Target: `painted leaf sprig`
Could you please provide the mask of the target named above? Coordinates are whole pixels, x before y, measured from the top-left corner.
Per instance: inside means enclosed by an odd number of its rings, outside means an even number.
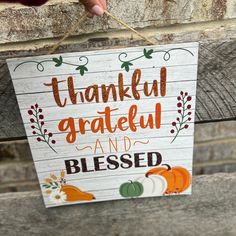
[[[88,69],[86,66],[88,63],[88,58],[84,56],[79,58],[80,61],[82,61],[82,59],[86,59],[86,63],[82,65],[75,64],[66,62],[64,62],[62,56],[59,56],[59,58],[53,58],[52,60],[56,63],[55,66],[55,67],[59,67],[63,64],[74,66],[75,66],[77,71],[79,71],[81,76],[83,76],[85,73],[86,71],[87,73]]]
[[[176,119],[176,121],[174,121],[173,120],[172,125],[174,128],[170,130],[170,133],[175,135],[171,143],[173,143],[178,136],[181,131],[189,128],[189,126],[188,121],[189,123],[192,119],[191,117],[192,113],[190,110],[192,106],[191,106],[190,102],[192,99],[192,97],[186,92],[181,91],[180,94],[181,95],[177,97],[177,103],[178,113],[179,115]]]
[[[79,71],[81,76],[83,76],[88,70],[89,69],[85,66],[89,63],[89,61],[88,57],[84,56],[80,56],[78,59],[79,63],[71,63],[68,61],[64,60],[62,56],[58,56],[60,57],[56,57],[45,60],[39,61],[26,61],[19,64],[14,68],[14,72],[20,67],[25,64],[32,63],[36,64],[36,68],[39,72],[43,72],[45,69],[45,64],[47,63],[51,63],[53,62],[55,67],[61,67],[63,64],[66,65],[70,66],[75,67],[75,70]]]
[[[88,69],[86,66],[82,65],[79,66],[75,69],[80,71],[80,75],[83,76],[85,73],[86,71],[87,73]]]
[[[127,54],[125,53],[121,53],[119,56],[119,60],[122,62],[121,69],[125,69],[126,72],[129,72],[130,71],[130,67],[134,65],[133,64],[132,62],[137,60],[143,57],[145,57],[147,59],[152,59],[152,55],[154,52],[154,50],[152,49],[146,50],[148,49],[144,49],[143,51],[143,55],[140,56],[131,60],[127,61],[123,61],[121,58],[121,57],[123,54],[126,58],[127,56]]]
[[[151,56],[154,52],[155,51],[153,49],[149,49],[151,50],[144,49],[144,54],[145,58],[150,59],[152,59],[152,56]]]
[[[134,65],[130,62],[123,62],[123,64],[121,66],[122,70],[123,68],[127,71],[125,72],[129,72],[130,69],[131,68],[129,67]]]
[[[57,182],[53,181],[53,182],[46,183],[42,185],[44,188],[49,189],[55,189],[60,188],[59,184]]]
[[[59,58],[53,58],[52,60],[56,63],[55,66],[55,67],[59,67],[63,64],[63,60],[62,56],[59,56]]]
[[[47,144],[50,148],[52,150],[56,153],[57,153],[53,147],[51,146],[56,144],[56,140],[52,139],[53,135],[52,133],[47,130],[44,126],[45,124],[44,120],[43,109],[38,106],[38,104],[36,104],[31,106],[31,109],[28,110],[28,115],[30,116],[31,128],[33,130],[32,133],[34,135],[38,138],[35,139],[39,142],[43,142]]]
[[[125,52],[120,53],[118,57],[119,61],[123,64],[121,64],[121,69],[125,69],[126,73],[130,71],[130,67],[134,65],[133,62],[138,60],[142,58],[148,59],[149,60],[153,58],[153,54],[155,54],[159,53],[163,55],[163,57],[162,55],[164,61],[169,61],[171,58],[171,52],[178,50],[181,50],[186,52],[193,56],[195,55],[190,51],[188,49],[182,48],[172,48],[168,50],[158,50],[148,49],[144,48],[142,54],[134,58],[127,60],[128,56],[129,55]]]
[[[43,188],[45,188],[47,194],[51,194],[54,190],[57,190],[61,189],[62,185],[64,185],[66,182],[65,178],[64,180],[64,174],[63,176],[62,178],[62,173],[63,175],[64,173],[63,169],[61,172],[61,177],[57,177],[56,175],[52,174],[50,174],[50,177],[44,179],[44,183],[42,185]]]
[[[60,188],[62,185],[66,184],[65,175],[65,171],[63,170],[61,170],[60,175],[60,177],[58,177],[55,175],[54,174],[50,174],[50,177],[44,179],[44,184],[43,182],[42,186],[47,189],[53,188],[52,189]]]

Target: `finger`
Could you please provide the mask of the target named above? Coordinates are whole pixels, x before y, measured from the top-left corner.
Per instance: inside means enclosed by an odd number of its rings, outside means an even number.
[[[92,18],[93,18],[94,14],[90,13],[91,12],[86,11],[87,17]]]
[[[104,10],[107,10],[107,1],[105,0],[99,0],[101,4],[102,5]]]
[[[103,6],[100,2],[100,0],[80,0],[80,1],[85,7],[85,9],[94,15],[98,15],[99,16],[103,15],[104,11]]]

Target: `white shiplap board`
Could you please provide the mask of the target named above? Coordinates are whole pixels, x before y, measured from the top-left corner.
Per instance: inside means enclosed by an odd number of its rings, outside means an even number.
[[[100,201],[128,198],[180,194],[191,194],[191,186],[195,105],[198,57],[198,42],[172,45],[140,47],[72,53],[13,59],[7,61],[35,164],[46,207]],[[81,133],[78,124],[80,119],[86,119],[91,122],[98,117],[105,117],[97,112],[103,112],[106,107],[117,110],[111,112],[110,121],[113,129],[121,117],[128,117],[129,110],[132,105],[137,105],[137,113],[134,120],[137,130],[132,130],[127,122],[123,126],[126,131],[118,129],[114,132],[110,132],[108,127],[104,127],[104,132],[95,132],[87,123],[85,127],[85,134]],[[160,128],[154,127],[141,128],[139,123],[141,115],[146,122],[150,114],[155,118],[155,109],[158,102],[161,106],[161,123]],[[76,136],[74,142],[70,143],[66,140],[69,130],[61,131],[58,126],[61,121],[70,117],[74,121]],[[99,102],[83,100],[80,95],[85,93],[92,85],[98,85]],[[62,82],[58,83],[58,91],[61,101],[67,98],[66,106],[61,107],[55,102],[52,86],[44,86],[51,83],[53,77]],[[141,77],[137,90],[140,94],[140,101],[132,95],[132,75],[137,69],[141,70]],[[115,101],[110,92],[107,102],[103,102],[101,86],[113,84],[118,96]],[[159,152],[163,158],[158,166],[151,166],[146,157],[149,152]],[[151,88],[153,81],[158,81],[158,95],[147,96],[143,93],[144,83]],[[67,81],[67,77],[73,77],[74,93],[77,93],[77,101],[74,105],[70,100]],[[127,93],[132,97],[126,97],[121,101],[118,93],[122,88],[118,81],[119,74],[123,74],[124,88],[130,87]],[[164,66],[166,70],[166,95],[161,97],[160,90],[161,79],[160,73]],[[69,169],[73,172],[76,168],[66,168],[65,163],[69,160],[78,161],[77,166],[81,169],[76,173],[70,173]],[[157,171],[145,178],[146,173],[156,167],[166,168],[163,172]],[[127,164],[120,159],[122,155],[132,161],[132,166]],[[139,165],[134,163],[134,156],[141,152]],[[183,120],[185,123],[180,126],[177,117],[182,121],[183,111],[185,116]],[[117,163],[107,163],[108,156]],[[157,190],[164,186],[166,190],[161,193]],[[173,169],[169,170],[162,164],[167,164]],[[117,169],[110,170],[107,166],[114,167],[118,165]],[[175,140],[173,141],[178,129],[181,129]],[[100,162],[99,167],[95,167],[96,163]],[[181,103],[181,107],[177,107],[177,103]],[[177,122],[176,128],[172,123]],[[152,194],[145,194],[151,190]],[[144,179],[140,183],[140,177]],[[174,129],[174,134],[170,131]],[[40,143],[37,138],[41,139]],[[176,99],[180,96],[180,100]],[[30,121],[33,117],[34,121]]]

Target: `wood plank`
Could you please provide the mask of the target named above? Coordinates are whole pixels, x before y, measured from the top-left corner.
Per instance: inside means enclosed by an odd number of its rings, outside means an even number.
[[[235,119],[236,117],[236,70],[236,40],[221,42],[201,43],[200,46],[199,60],[198,81],[198,92],[196,108],[196,121],[201,122],[231,119]],[[18,138],[26,136],[23,126],[12,84],[6,64],[4,62],[0,67],[0,78],[1,82],[0,87],[0,134],[0,139]],[[38,53],[39,52],[32,52],[31,55]],[[78,45],[76,47],[78,51]]]
[[[232,172],[236,170],[236,121],[226,121],[224,122],[217,122],[196,124],[195,129],[196,130],[194,138],[195,142],[194,147],[194,157],[193,159],[194,163],[193,174],[206,174],[220,172]],[[1,161],[0,170],[0,180],[2,188],[0,188],[0,192],[7,191],[15,191],[18,189],[22,189],[24,182],[33,181],[39,190],[39,185],[33,163],[31,154],[27,140],[20,140],[22,141],[0,142],[0,151]],[[180,151],[182,152],[174,157],[182,160],[183,156],[190,155],[186,152]],[[44,168],[40,163],[36,163],[39,172],[44,172]],[[19,186],[19,180],[21,183],[21,187]],[[53,164],[53,161],[49,164]],[[55,165],[51,167],[55,168]]]
[[[236,174],[221,174],[206,176],[199,176],[194,178],[193,189],[193,196],[177,196],[169,198],[150,198],[114,201],[99,203],[92,203],[88,205],[82,205],[70,206],[48,209],[45,210],[40,192],[11,193],[0,195],[0,199],[1,203],[0,208],[1,215],[0,220],[1,230],[1,234],[6,236],[19,235],[50,235],[54,234],[59,235],[109,235],[118,236],[129,235],[133,236],[150,235],[217,235],[236,235],[235,219],[236,205],[235,199],[236,197],[236,190],[235,186],[236,178]]]

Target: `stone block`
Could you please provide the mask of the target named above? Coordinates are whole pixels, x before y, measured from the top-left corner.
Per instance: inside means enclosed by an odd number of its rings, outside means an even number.
[[[112,13],[133,27],[140,28],[155,26],[156,27],[161,27],[169,25],[185,23],[192,23],[219,20],[236,18],[236,2],[233,0],[203,0],[205,1],[191,0],[187,1],[183,0],[176,1],[156,0],[149,1],[143,0],[132,0],[128,1],[124,0],[109,0],[108,8]],[[39,39],[57,37],[62,35],[80,18],[83,13],[83,7],[76,1],[70,1],[63,0],[59,1],[53,1],[41,7],[27,7],[11,5],[3,5],[0,9],[0,43],[19,42],[34,40]],[[96,32],[106,32],[112,30],[122,29],[123,27],[109,17],[105,16],[102,18],[87,19],[85,23],[80,27],[74,35],[89,34]]]
[[[219,160],[223,161],[228,160],[232,160],[232,159],[236,160],[236,137],[235,139],[229,140],[227,139],[218,141],[214,141],[206,143],[201,144],[195,143],[194,150],[194,162],[196,163],[200,163],[210,161],[214,162]]]
[[[3,164],[0,165],[0,184],[15,182],[19,182],[36,180],[37,178],[36,173],[33,162],[31,161],[32,162],[27,162],[23,163],[19,162],[15,162]]]
[[[32,160],[31,153],[27,140],[20,140],[18,141],[12,141],[4,142],[0,142],[0,164],[3,162],[22,161],[30,161]]]
[[[222,140],[226,138],[228,139],[232,138],[236,138],[236,120],[231,120],[233,121],[227,121],[207,123],[197,124],[195,131],[195,142],[198,143],[204,143],[208,141],[218,140],[220,139]]]

